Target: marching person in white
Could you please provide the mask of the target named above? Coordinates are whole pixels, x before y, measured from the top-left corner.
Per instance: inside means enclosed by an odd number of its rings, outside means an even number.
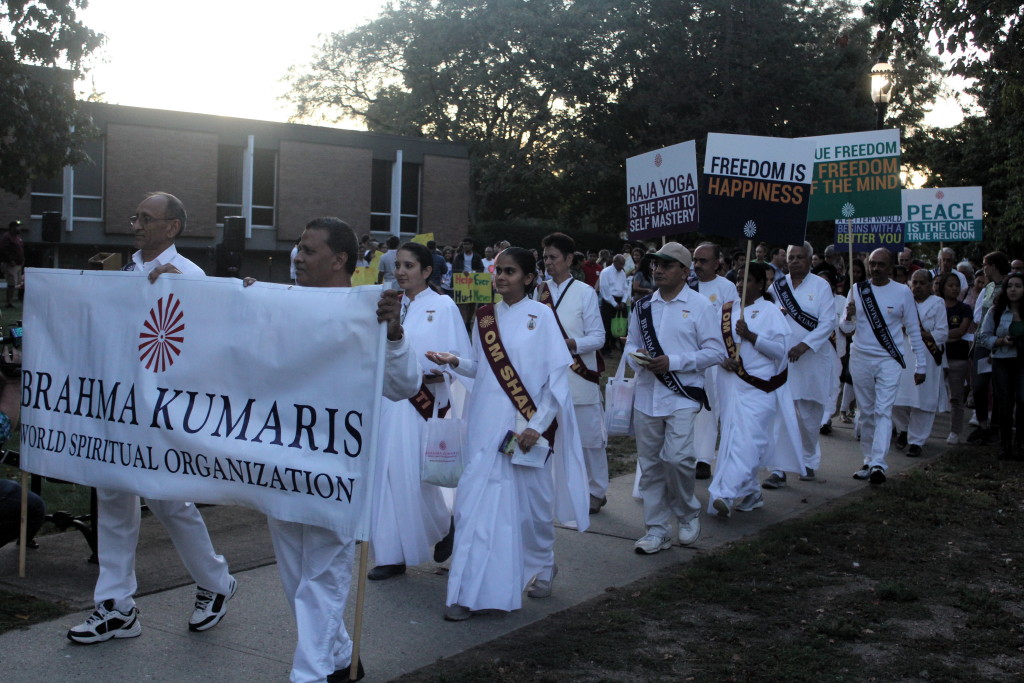
[[[591,514],[598,513],[607,501],[606,495],[609,481],[606,447],[607,441],[601,400],[600,371],[597,354],[604,344],[605,336],[596,293],[591,287],[571,277],[569,269],[575,250],[575,242],[564,233],[552,233],[542,240],[545,269],[550,278],[541,284],[533,295],[535,299],[552,307],[565,337],[566,346],[573,357],[573,364],[570,368],[569,383],[587,471],[590,501],[589,508]]]
[[[697,246],[693,253],[693,269],[697,279],[690,278],[688,286],[709,300],[718,316],[726,303],[739,301],[736,284],[726,278],[717,274],[721,260],[721,250],[717,244],[706,242]],[[694,441],[697,458],[696,479],[708,479],[711,475],[711,464],[714,460],[719,431],[720,407],[717,392],[718,385],[716,380],[720,366],[714,365],[705,371],[705,388],[711,409],[697,413],[694,428]]]
[[[376,566],[367,575],[370,580],[382,580],[404,573],[407,565],[420,565],[432,559],[441,563],[451,555],[450,539],[446,539],[451,526],[451,517],[440,487],[421,482],[420,463],[424,426],[431,415],[434,401],[443,409],[451,406],[451,399],[442,372],[424,356],[431,348],[445,348],[458,355],[468,355],[470,341],[457,306],[451,298],[438,294],[427,286],[434,262],[430,251],[421,244],[407,243],[395,252],[395,279],[403,294],[400,318],[403,330],[420,364],[423,384],[416,396],[407,400],[383,400],[381,408],[381,424],[386,425],[379,437],[373,528],[371,539]]]
[[[327,528],[267,518],[284,592],[297,624],[297,642],[290,678],[293,683],[348,680],[353,647],[343,619],[353,568],[355,540],[345,534]],[[326,217],[312,220],[302,234],[296,264],[298,285],[308,287],[350,287],[358,250],[355,233],[341,219]],[[399,402],[416,394],[421,384],[422,372],[400,323],[399,291],[391,289],[382,292],[377,311],[378,322],[387,322],[387,340],[383,392],[384,398]],[[363,677],[362,662],[357,662],[358,679]]]
[[[554,520],[574,524],[581,533],[589,526],[586,474],[567,375],[572,359],[550,308],[528,298],[536,278],[535,260],[529,251],[511,246],[496,257],[494,286],[503,301],[478,309],[472,337],[472,357],[461,358],[450,353],[429,351],[428,356],[434,363],[451,365],[459,375],[475,378],[469,402],[466,442],[467,465],[458,485],[455,508],[455,540],[449,576],[444,619],[461,622],[486,609],[513,611],[521,607],[524,588],[532,598],[549,598],[557,571],[554,553]],[[501,450],[510,433],[516,437],[512,458]]]
[[[678,538],[681,545],[694,544],[700,537],[700,504],[695,494],[696,454],[694,450],[693,425],[698,411],[708,407],[704,386],[704,371],[725,359],[725,350],[715,309],[708,299],[692,291],[686,284],[691,262],[691,253],[678,242],[669,242],[656,253],[653,271],[657,291],[634,303],[624,356],[637,374],[634,404],[634,424],[641,477],[639,486],[642,499],[646,534],[635,543],[636,553],[651,554],[672,547],[672,526],[678,522]]]
[[[919,384],[925,381],[925,349],[921,337],[916,304],[908,287],[890,280],[894,256],[886,249],[877,249],[870,254],[868,264],[870,279],[857,284],[849,294],[846,310],[846,318],[839,326],[845,332],[855,331],[852,343],[850,370],[859,411],[860,441],[865,464],[853,476],[876,485],[886,481],[886,457],[889,446],[892,422],[891,415],[901,371],[907,365],[902,353],[905,328],[914,354],[914,382]]]
[[[829,340],[837,325],[834,296],[827,280],[810,273],[810,258],[813,253],[811,245],[806,242],[801,245],[790,245],[787,250],[788,274],[773,283],[774,296],[788,324],[789,336],[787,356],[789,361],[788,380],[789,391],[794,401],[789,411],[795,412],[800,438],[800,461],[805,471],[799,478],[806,481],[814,480],[816,471],[820,468],[821,454],[819,440],[825,406],[832,398],[839,380],[839,358]],[[774,470],[762,484],[770,490],[786,485],[786,473]]]
[[[896,448],[901,449],[909,445],[906,456],[915,457],[922,455],[922,448],[931,433],[936,413],[947,409],[948,397],[944,378],[945,356],[943,348],[949,334],[945,303],[942,298],[931,294],[933,277],[930,272],[920,268],[911,275],[910,288],[918,310],[922,340],[926,348],[924,361],[925,381],[916,385],[913,372],[909,367],[913,351],[906,347],[903,352],[908,359],[908,368],[902,370],[893,413],[893,421],[897,431]],[[940,356],[938,362],[933,354]]]
[[[720,329],[728,355],[721,365],[724,370],[717,375],[722,415],[722,435],[715,475],[709,487],[709,512],[717,512],[720,517],[730,517],[734,500],[738,511],[749,512],[764,505],[757,476],[758,467],[765,466],[782,471],[804,471],[798,453],[798,432],[787,382],[787,354],[791,344],[788,325],[777,305],[765,291],[774,272],[766,264],[750,263],[743,307],[730,302],[722,308]],[[737,283],[736,290],[743,290],[743,283]]]
[[[114,638],[131,638],[141,634],[141,626],[133,597],[137,589],[135,558],[141,522],[140,499],[134,494],[97,487],[97,549],[99,573],[94,593],[96,610],[84,623],[69,630],[67,636],[72,642],[87,644],[102,642]],[[215,552],[202,516],[193,503],[146,498],[148,507],[167,530],[185,566],[197,584],[195,607],[189,622],[189,630],[204,631],[216,626],[226,613],[228,601],[236,590],[236,581],[229,573],[226,560]],[[187,214],[182,201],[170,194],[156,191],[141,202],[131,220],[137,250],[124,270],[146,275],[151,282],[164,272],[203,276],[203,270],[176,251],[174,240],[186,228]]]

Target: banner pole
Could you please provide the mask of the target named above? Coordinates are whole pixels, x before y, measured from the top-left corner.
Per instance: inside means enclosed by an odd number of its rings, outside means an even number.
[[[362,624],[365,598],[365,591],[370,541],[366,540],[361,543],[357,585],[357,597],[355,609],[355,617],[352,637],[353,645],[349,674],[349,680],[356,681],[360,654]]]
[[[752,239],[748,239],[746,254],[746,259],[744,268],[742,292],[741,297],[740,320],[743,320],[744,316],[745,301],[747,284],[751,259],[752,243]],[[737,341],[737,348],[738,346],[738,340]]]
[[[25,578],[26,574],[27,529],[29,480],[29,475],[27,471],[22,470],[21,475],[21,490],[20,513],[19,536],[18,571],[19,578]]]
[[[850,284],[849,290],[852,292],[854,286],[852,265],[853,261],[853,237],[852,218],[848,218],[847,222],[848,234],[848,252],[849,256],[848,261],[848,272]]]

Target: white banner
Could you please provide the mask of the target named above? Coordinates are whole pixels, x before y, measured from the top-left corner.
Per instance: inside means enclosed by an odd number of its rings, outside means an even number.
[[[364,540],[368,536],[372,488],[371,475],[383,374],[385,328],[375,320],[380,287],[340,288],[302,288],[260,283],[244,289],[239,280],[165,274],[152,284],[136,273],[28,269],[24,321],[25,336],[22,381],[21,460],[26,471],[92,486],[114,488],[153,498],[251,506],[279,519],[332,528]]]

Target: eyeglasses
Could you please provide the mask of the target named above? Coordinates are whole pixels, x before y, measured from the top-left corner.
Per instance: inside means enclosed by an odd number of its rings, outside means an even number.
[[[141,224],[144,229],[152,223],[160,221],[177,220],[173,218],[160,218],[154,217],[144,214],[137,214],[130,216],[129,223],[133,227],[137,222]]]

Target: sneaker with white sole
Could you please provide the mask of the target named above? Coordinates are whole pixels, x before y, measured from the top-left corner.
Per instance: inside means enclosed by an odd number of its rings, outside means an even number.
[[[700,518],[699,514],[687,521],[679,520],[678,539],[681,546],[688,546],[696,543],[700,536],[701,530]]]
[[[668,549],[672,546],[672,542],[671,538],[649,533],[636,541],[634,547],[637,554],[654,554],[662,550]]]
[[[805,467],[805,473],[800,475],[799,478],[800,481],[816,481],[816,474],[814,468]]]
[[[114,638],[132,638],[141,635],[141,625],[138,618],[138,611],[136,607],[132,607],[127,613],[113,609],[114,603],[113,599],[108,599],[99,604],[94,612],[85,622],[67,631],[67,638],[74,642],[82,644],[92,644],[102,642]]]
[[[870,475],[870,470],[869,466],[865,464],[858,470],[853,473],[853,478],[859,480],[867,480]]]
[[[729,502],[721,498],[715,498],[712,504],[713,508],[717,513],[719,517],[728,518],[731,516],[731,508]]]
[[[787,481],[785,473],[777,472],[772,472],[762,483],[762,487],[766,489],[778,489],[786,486]]]
[[[960,442],[960,434],[952,432],[947,436],[946,443],[949,445],[958,445]]]
[[[222,620],[227,611],[227,603],[235,594],[237,587],[237,581],[232,577],[228,594],[219,594],[201,587],[197,589],[194,612],[189,620],[189,631],[200,632],[213,628]]]
[[[764,501],[762,493],[760,491],[756,491],[744,497],[736,506],[736,510],[742,512],[750,512],[764,506]]]

